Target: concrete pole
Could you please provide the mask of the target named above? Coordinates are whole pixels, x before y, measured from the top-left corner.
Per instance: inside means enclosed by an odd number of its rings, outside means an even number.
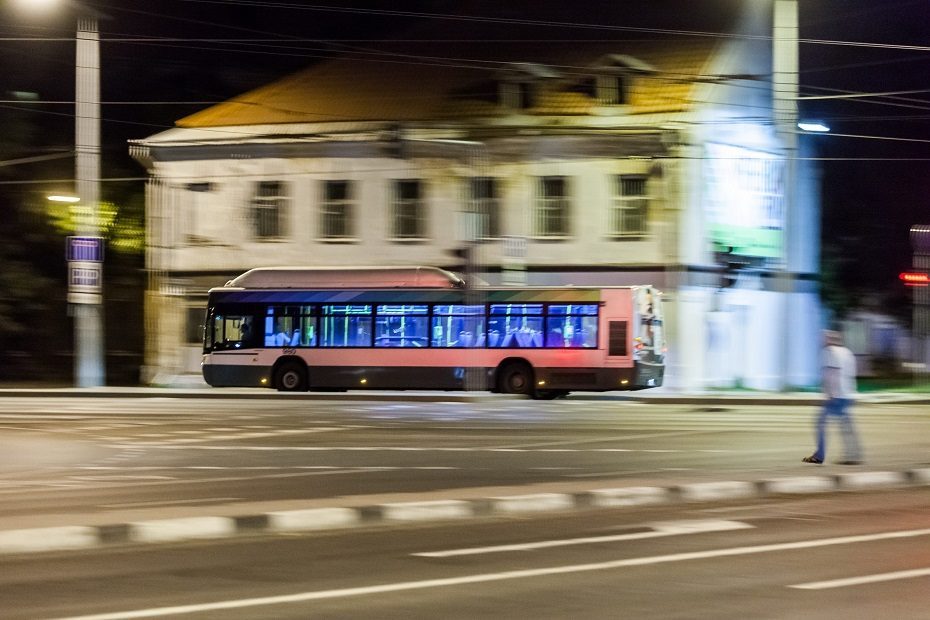
[[[98,213],[100,196],[100,92],[99,77],[100,73],[98,24],[96,16],[82,16],[78,18],[76,48],[76,105],[75,120],[76,188],[81,204],[88,211],[79,218],[79,235],[95,237],[99,235]],[[75,384],[80,387],[94,387],[104,385],[105,377],[102,294],[98,303],[79,303],[73,305],[75,324]]]
[[[791,352],[791,302],[795,285],[795,274],[798,268],[797,261],[796,235],[793,227],[798,220],[797,175],[798,138],[797,134],[799,79],[798,24],[798,0],[774,0],[773,31],[773,108],[777,131],[782,144],[786,162],[784,194],[783,247],[781,283],[778,289],[780,295],[783,315],[780,341],[779,388],[784,391],[790,387]]]

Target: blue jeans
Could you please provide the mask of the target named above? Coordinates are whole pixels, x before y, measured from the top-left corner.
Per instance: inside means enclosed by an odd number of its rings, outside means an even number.
[[[813,456],[821,461],[825,460],[825,445],[826,425],[829,417],[837,417],[840,423],[846,454],[846,460],[855,461],[861,460],[861,449],[850,412],[851,399],[843,398],[829,398],[824,402],[817,420],[817,447]]]

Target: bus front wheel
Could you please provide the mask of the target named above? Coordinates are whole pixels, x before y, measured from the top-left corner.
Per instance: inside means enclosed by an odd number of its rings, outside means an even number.
[[[287,362],[280,365],[276,371],[274,385],[280,391],[307,391],[308,387],[307,374],[306,368],[296,362]]]
[[[498,388],[501,393],[510,394],[520,394],[530,396],[534,396],[533,376],[533,372],[530,366],[524,363],[510,363],[502,368],[499,375],[498,384]]]

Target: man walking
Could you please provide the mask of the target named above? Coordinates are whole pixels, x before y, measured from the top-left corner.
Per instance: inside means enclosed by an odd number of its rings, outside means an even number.
[[[855,358],[851,351],[843,345],[840,333],[828,330],[824,334],[824,347],[822,355],[822,388],[825,399],[817,420],[817,449],[812,455],[801,459],[806,463],[822,464],[825,457],[825,436],[828,417],[837,417],[840,423],[845,447],[845,459],[840,464],[853,465],[861,463],[861,449],[850,412],[850,408],[856,391],[856,375]]]

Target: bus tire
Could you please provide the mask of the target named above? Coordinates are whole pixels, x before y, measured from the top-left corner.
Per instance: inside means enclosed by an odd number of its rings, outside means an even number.
[[[308,387],[307,368],[298,362],[291,361],[280,364],[275,372],[274,379],[274,386],[279,391],[307,391]]]
[[[511,362],[502,367],[498,374],[498,392],[506,394],[520,394],[530,396],[534,396],[533,373],[531,366],[523,362]]]

